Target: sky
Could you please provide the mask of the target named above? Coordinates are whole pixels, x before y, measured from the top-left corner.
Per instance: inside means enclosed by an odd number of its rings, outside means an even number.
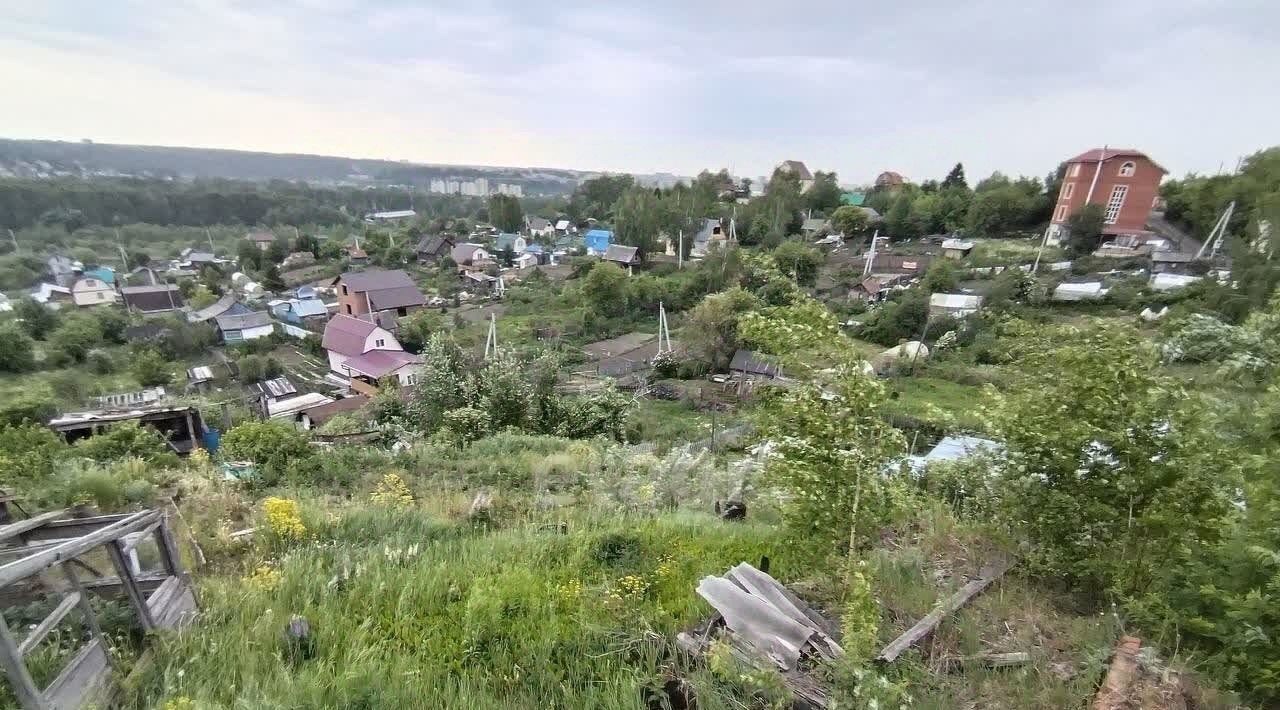
[[[837,171],[843,184],[859,184],[891,169],[917,181],[943,177],[957,160],[973,181],[993,171],[1043,176],[1065,158],[1104,144],[1142,149],[1176,175],[1232,170],[1238,158],[1280,141],[1280,34],[1280,2],[1224,0],[922,1],[893,3],[660,0],[625,4],[574,0],[446,3],[387,0],[165,0],[45,0],[0,3],[0,136],[294,152],[428,162],[692,175],[707,167],[751,177],[768,174],[782,159],[801,159],[813,170]]]

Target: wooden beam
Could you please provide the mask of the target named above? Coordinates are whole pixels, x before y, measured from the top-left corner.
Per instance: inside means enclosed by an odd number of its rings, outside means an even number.
[[[65,518],[52,521],[40,527],[26,533],[21,537],[28,543],[40,541],[73,539],[96,531],[107,525],[126,519],[133,514],[114,514],[112,515],[96,516],[85,518]]]
[[[24,657],[34,649],[81,600],[81,594],[74,591],[64,597],[57,607],[28,634],[18,647],[19,653]]]
[[[2,566],[0,566],[0,588],[44,571],[61,562],[77,557],[98,546],[117,540],[124,535],[146,528],[161,515],[160,511],[151,510],[137,513],[94,532]]]
[[[119,577],[123,588],[138,618],[144,633],[154,630],[155,624],[145,597],[140,588],[123,551],[123,546],[119,539],[115,539],[106,544],[106,548]]]
[[[13,523],[0,527],[0,542],[19,536],[26,532],[45,525],[67,514],[65,509],[43,513],[19,522]]]
[[[967,584],[896,639],[882,649],[876,658],[877,661],[892,662],[908,649],[932,633],[945,618],[965,605],[1002,576],[1012,565],[1012,560],[1003,559],[984,568],[980,573],[979,578]]]
[[[91,602],[72,565],[64,563],[61,567],[72,590],[80,596],[80,607],[86,624],[89,628],[93,637],[106,646],[107,644]],[[108,653],[108,662],[115,666],[110,660],[110,656]]]
[[[144,542],[162,525],[163,519],[156,521],[139,532],[135,533],[129,533],[132,537],[129,541],[122,544],[122,552],[127,555],[135,549],[140,544]]]
[[[50,710],[78,710],[86,706],[105,686],[111,672],[108,655],[104,641],[95,638],[88,644],[67,664],[59,675],[43,693],[43,699]]]
[[[2,614],[0,614],[0,661],[9,679],[11,688],[20,706],[26,710],[46,710],[48,706],[39,690],[36,686],[26,667],[13,636]]]

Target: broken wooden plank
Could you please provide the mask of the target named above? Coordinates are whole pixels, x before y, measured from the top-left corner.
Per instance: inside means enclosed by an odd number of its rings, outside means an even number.
[[[0,526],[0,543],[15,537],[20,537],[24,533],[44,525],[67,514],[66,509],[47,512],[18,522]]]
[[[904,652],[931,634],[945,618],[964,606],[1002,576],[1012,565],[1012,560],[1003,559],[984,568],[976,579],[967,584],[896,639],[883,648],[876,658],[878,662],[893,662]]]
[[[108,655],[103,642],[95,638],[80,651],[43,693],[44,706],[56,710],[78,710],[87,706],[89,702],[98,698],[99,694],[105,690],[111,671]]]
[[[1128,700],[1131,687],[1137,675],[1137,657],[1142,641],[1138,638],[1125,635],[1119,640],[1103,683],[1096,696],[1092,706],[1093,710],[1118,710],[1129,707]]]
[[[972,663],[977,663],[987,668],[1005,668],[1023,665],[1031,662],[1031,655],[1026,652],[1010,652],[1008,653],[986,653],[967,656],[954,657],[946,661],[947,670],[953,672],[960,670],[966,665]]]
[[[81,593],[73,592],[66,596],[52,612],[36,626],[18,646],[19,655],[25,656],[31,652],[81,600]]]
[[[159,511],[142,511],[87,535],[10,563],[0,567],[0,588],[41,572],[67,560],[75,558],[96,547],[114,541],[127,534],[147,527],[161,515]]]

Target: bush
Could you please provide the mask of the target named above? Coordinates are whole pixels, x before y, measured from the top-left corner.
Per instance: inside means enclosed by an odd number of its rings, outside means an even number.
[[[88,354],[85,362],[89,370],[95,374],[101,375],[110,374],[115,371],[116,364],[110,353],[104,350],[98,349],[94,349]]]
[[[249,461],[259,466],[264,475],[263,483],[269,484],[285,474],[290,462],[295,459],[310,459],[313,453],[307,436],[286,423],[275,421],[249,421],[233,428],[222,438],[222,448],[226,459]]]
[[[30,486],[39,484],[53,472],[55,463],[67,449],[66,445],[58,434],[40,424],[28,424],[0,426],[0,480],[6,485]]]
[[[158,431],[135,422],[123,422],[111,426],[102,433],[77,441],[73,447],[75,454],[99,462],[106,462],[131,457],[146,461],[176,465],[177,459],[165,439]]]
[[[168,363],[158,351],[152,349],[148,349],[136,355],[133,362],[132,370],[134,376],[143,387],[150,387],[167,385],[173,380],[173,374]]]
[[[35,364],[33,340],[12,323],[0,324],[0,371],[15,373],[25,372],[34,369]]]

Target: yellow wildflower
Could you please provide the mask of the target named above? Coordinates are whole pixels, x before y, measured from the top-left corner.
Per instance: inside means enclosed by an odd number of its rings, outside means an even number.
[[[291,540],[301,539],[306,533],[306,529],[301,519],[298,504],[295,500],[270,497],[263,501],[263,509],[266,515],[268,527],[276,536],[282,539]]]
[[[253,589],[266,592],[274,591],[280,585],[282,578],[281,572],[267,565],[261,565],[245,578],[245,583]]]
[[[403,508],[412,506],[415,502],[412,494],[403,478],[398,473],[387,473],[376,486],[371,498],[373,503],[394,508]]]

